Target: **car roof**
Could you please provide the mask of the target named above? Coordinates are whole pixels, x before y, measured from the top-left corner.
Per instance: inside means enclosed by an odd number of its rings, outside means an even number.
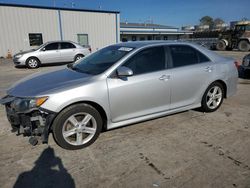
[[[163,44],[161,45],[176,44],[185,44],[193,46],[193,43],[187,42],[178,41],[174,40],[167,40],[169,41],[161,40],[154,40],[150,41],[134,41],[124,42],[116,44],[118,46],[128,47],[135,48],[139,48],[149,46],[159,45]]]
[[[48,41],[45,43],[49,43],[62,42],[66,42],[75,43],[75,42],[68,40],[56,40],[54,41]]]
[[[212,61],[217,62],[222,61],[226,59],[232,59],[230,58],[226,58],[222,56],[217,53],[212,51],[205,48],[200,45],[190,42],[181,41],[173,40],[169,40],[165,41],[163,40],[159,40],[157,41],[154,40],[150,41],[136,41],[124,42],[116,44],[115,45],[115,46],[128,47],[138,49],[146,47],[162,45],[187,45],[193,47],[203,53],[207,55]]]

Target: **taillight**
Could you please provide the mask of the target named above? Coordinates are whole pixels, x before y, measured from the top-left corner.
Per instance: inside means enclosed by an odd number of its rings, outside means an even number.
[[[236,61],[234,63],[236,68],[239,69],[240,65],[240,63]]]
[[[90,46],[88,49],[91,54],[92,50]]]

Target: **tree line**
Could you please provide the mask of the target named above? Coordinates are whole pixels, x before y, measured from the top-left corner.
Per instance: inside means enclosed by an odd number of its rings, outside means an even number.
[[[213,19],[212,17],[208,16],[204,16],[198,21],[200,21],[200,25],[209,25],[210,28],[212,28],[217,25],[224,24],[225,22],[223,19],[219,18],[217,18]]]

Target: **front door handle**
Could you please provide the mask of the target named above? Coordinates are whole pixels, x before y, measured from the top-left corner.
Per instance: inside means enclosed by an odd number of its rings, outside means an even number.
[[[165,80],[169,80],[170,79],[170,75],[162,75],[159,79],[159,80],[164,81]]]
[[[212,72],[213,71],[213,67],[209,66],[207,66],[206,68],[205,66],[205,71],[208,72]]]

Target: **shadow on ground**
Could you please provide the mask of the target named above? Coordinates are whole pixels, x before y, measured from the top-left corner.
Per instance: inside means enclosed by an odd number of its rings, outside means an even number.
[[[35,165],[33,169],[29,171],[21,173],[15,183],[14,188],[55,188],[53,187],[62,188],[74,188],[75,186],[74,180],[64,167],[60,158],[55,156],[54,149],[50,147],[48,147],[48,148],[44,150],[38,159],[36,160]]]

